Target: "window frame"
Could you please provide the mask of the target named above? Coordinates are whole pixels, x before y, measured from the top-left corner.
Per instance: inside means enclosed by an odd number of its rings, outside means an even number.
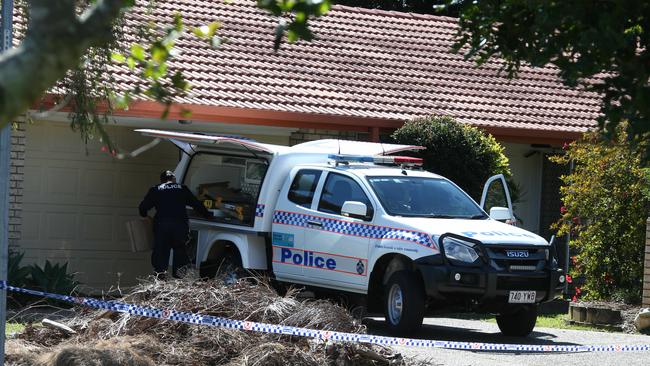
[[[326,171],[327,174],[323,177],[323,183],[319,190],[317,199],[314,203],[313,209],[321,214],[325,214],[338,216],[343,217],[347,219],[355,219],[351,217],[344,216],[340,213],[334,213],[322,211],[320,209],[320,203],[322,199],[324,191],[329,179],[333,175],[338,175],[350,179],[353,183],[357,184],[365,196],[369,204],[367,208],[369,211],[367,217],[363,219],[359,219],[365,222],[369,222],[373,221],[376,213],[376,209],[373,203],[372,196],[364,186],[361,180],[355,179],[355,176],[336,171]]]
[[[307,209],[312,209],[314,203],[314,199],[317,197],[319,190],[319,183],[323,177],[325,172],[321,169],[312,168],[304,167],[306,168],[301,168],[294,174],[293,178],[289,184],[286,196],[288,201],[300,207]],[[317,177],[312,184],[313,192],[311,199],[308,205],[304,205],[300,203],[293,201],[290,196],[292,189],[293,184],[301,173],[306,171],[319,173]]]

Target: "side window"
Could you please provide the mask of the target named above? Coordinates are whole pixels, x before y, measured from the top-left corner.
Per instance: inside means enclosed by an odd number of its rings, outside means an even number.
[[[301,170],[296,175],[290,187],[288,195],[288,200],[306,208],[310,208],[315,191],[317,185],[322,172],[318,170]]]
[[[330,173],[325,183],[319,204],[318,210],[323,212],[340,215],[342,206],[345,201],[357,201],[367,204],[369,217],[373,215],[373,208],[370,201],[358,183],[349,177],[334,173]]]

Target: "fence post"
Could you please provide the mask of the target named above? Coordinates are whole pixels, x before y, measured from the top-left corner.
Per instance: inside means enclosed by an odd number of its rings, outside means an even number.
[[[647,220],[646,230],[645,251],[644,271],[643,294],[642,302],[644,307],[650,307],[650,216]]]

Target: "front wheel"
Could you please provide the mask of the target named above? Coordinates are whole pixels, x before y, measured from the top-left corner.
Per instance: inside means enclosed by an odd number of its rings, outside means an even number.
[[[418,277],[414,272],[404,270],[393,273],[390,277],[385,288],[384,301],[385,319],[390,332],[397,335],[406,335],[417,331],[421,327],[424,315],[425,305],[425,299],[424,290]]]
[[[525,305],[521,306],[509,308],[507,310],[496,316],[497,323],[502,334],[509,336],[526,337],[533,331],[536,323],[538,306],[536,305]]]

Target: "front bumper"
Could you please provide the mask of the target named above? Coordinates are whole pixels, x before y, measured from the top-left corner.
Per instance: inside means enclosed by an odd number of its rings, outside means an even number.
[[[562,290],[564,285],[559,280],[564,274],[562,269],[549,269],[544,272],[500,272],[491,268],[480,268],[458,267],[448,264],[439,264],[415,263],[423,278],[427,297],[439,300],[447,300],[451,298],[471,298],[482,304],[494,300],[499,300],[499,302],[507,302],[510,291],[521,290],[536,290],[536,303],[553,300]]]
[[[421,258],[415,261],[415,265],[422,275],[427,296],[433,300],[443,300],[447,302],[451,300],[470,300],[477,305],[488,304],[503,304],[508,302],[510,291],[536,291],[535,303],[539,303],[552,300],[563,290],[564,283],[559,280],[565,276],[564,270],[553,266],[555,251],[550,248],[513,245],[486,245],[474,240],[476,249],[481,258],[472,264],[462,263],[449,260],[445,257],[444,250],[438,255]],[[514,250],[530,251],[529,256],[524,259],[520,258],[509,258],[503,253]]]

